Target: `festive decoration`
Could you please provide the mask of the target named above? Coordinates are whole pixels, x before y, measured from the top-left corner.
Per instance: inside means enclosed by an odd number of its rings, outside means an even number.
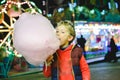
[[[21,6],[21,5],[25,4],[29,4],[28,5],[31,9],[32,7],[28,1],[23,2],[19,3],[21,2],[9,1],[8,0],[4,7],[0,13],[3,12],[7,12],[7,8],[9,8],[7,7],[12,8],[8,6],[15,5],[17,5],[13,7],[16,8],[14,7],[18,8],[16,7],[20,8]]]
[[[14,27],[13,42],[15,47],[18,52],[19,53],[23,55],[28,62],[34,65],[41,65],[39,64],[45,62],[45,61],[48,57],[49,56],[56,52],[56,51],[59,47],[59,43],[60,45],[58,38],[57,39],[55,31],[52,25],[49,20],[40,14],[35,14],[23,13],[17,21],[15,22]]]
[[[0,45],[0,47],[7,42],[7,39],[10,38],[10,42],[13,42],[12,41],[12,36],[13,30],[13,26],[14,22],[18,19],[15,17],[20,17],[18,16],[25,12],[34,13],[42,13],[39,11],[41,10],[37,8],[33,2],[27,1],[22,2],[18,1],[14,1],[8,0],[6,1],[4,0],[2,1],[1,2],[2,5],[0,5],[0,24],[1,30],[0,28],[0,33],[5,33],[6,34],[5,38],[1,40]],[[23,8],[22,5],[24,5],[27,4],[26,8]],[[10,47],[14,47],[11,45],[11,43],[9,45]],[[3,19],[6,17],[7,17],[7,19]]]
[[[89,14],[89,18],[88,21],[98,21],[96,22],[101,21],[101,14],[99,10],[97,9],[92,9]]]
[[[21,9],[15,6],[15,5],[11,5],[13,6],[7,11],[9,12],[7,12],[10,17],[17,17],[22,13]]]
[[[11,51],[13,55],[14,53],[16,57],[19,58],[24,57],[18,53],[13,46],[13,31],[14,27],[13,26],[14,24],[21,14],[26,12],[33,13],[40,13],[40,14],[42,13],[40,9],[38,9],[38,7],[34,4],[35,3],[27,0],[23,1],[19,0],[2,0],[0,5],[0,47],[4,47],[3,46],[6,48],[6,52],[7,54],[11,54]],[[17,65],[13,67],[17,68],[24,67],[25,69],[25,65],[23,64],[20,65],[22,66],[20,66]]]

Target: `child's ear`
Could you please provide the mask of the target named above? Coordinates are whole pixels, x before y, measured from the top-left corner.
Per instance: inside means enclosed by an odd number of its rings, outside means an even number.
[[[73,40],[73,36],[69,36],[68,41],[72,41]]]

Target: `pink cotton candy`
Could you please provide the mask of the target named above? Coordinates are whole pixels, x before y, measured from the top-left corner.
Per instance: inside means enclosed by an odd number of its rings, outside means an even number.
[[[55,30],[53,27],[53,26],[48,19],[40,14],[33,14],[27,13],[23,13],[20,17],[15,23],[14,26],[13,43],[15,48],[18,52],[18,53],[22,54],[25,59],[31,64],[35,65],[39,65],[44,62],[45,62],[45,61],[48,57],[49,56],[55,53],[56,51],[59,47],[60,43],[56,35]]]

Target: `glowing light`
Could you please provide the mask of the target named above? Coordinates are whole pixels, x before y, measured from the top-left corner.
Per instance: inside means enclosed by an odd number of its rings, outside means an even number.
[[[2,0],[0,3],[1,4],[5,3],[6,1],[7,0]]]
[[[24,4],[28,4],[28,5],[31,9],[32,7],[30,3],[30,2],[27,1],[23,2],[17,2],[11,1],[7,1],[5,5],[5,6],[0,13],[5,12],[6,13],[7,12],[6,9],[8,6],[8,4],[14,4],[18,6],[18,8],[22,7],[20,6]]]

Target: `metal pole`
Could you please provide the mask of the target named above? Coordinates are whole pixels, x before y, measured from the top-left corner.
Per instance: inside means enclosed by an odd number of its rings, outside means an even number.
[[[75,20],[75,15],[74,10],[73,8],[72,15],[72,19],[73,25]],[[72,5],[74,5],[74,0],[71,0]]]

